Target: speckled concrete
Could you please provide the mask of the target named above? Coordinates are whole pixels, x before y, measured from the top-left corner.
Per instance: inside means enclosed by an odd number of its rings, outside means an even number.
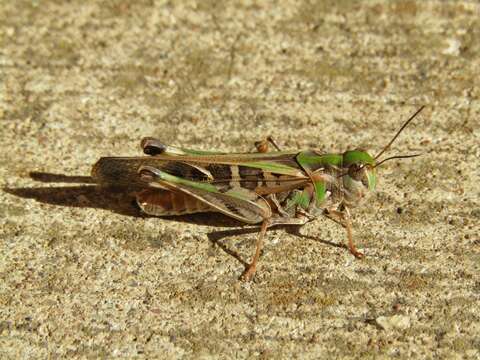
[[[305,358],[480,358],[479,131],[480,5],[473,1],[340,1],[308,2],[288,1],[220,3],[214,1],[1,1],[0,5],[0,315],[0,358],[126,357]],[[368,204],[355,210],[355,239],[367,258],[357,261],[342,246],[346,234],[337,224],[321,219],[302,228],[299,235],[279,228],[269,231],[258,275],[252,284],[236,280],[253,250],[255,231],[213,214],[166,219],[140,216],[128,192],[101,190],[88,183],[91,165],[102,155],[139,155],[139,140],[147,134],[189,148],[252,151],[254,141],[271,134],[286,149],[314,148],[331,152],[359,146],[377,152],[412,112],[425,103],[428,107],[397,141],[391,154],[423,152],[423,157],[388,163],[381,170],[379,188]]]

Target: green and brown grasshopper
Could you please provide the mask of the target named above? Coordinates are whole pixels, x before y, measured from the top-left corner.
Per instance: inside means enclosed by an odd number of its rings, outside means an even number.
[[[279,149],[271,138],[255,143],[258,153],[229,153],[183,149],[167,145],[154,138],[144,138],[140,144],[144,153],[150,156],[136,157],[103,157],[93,167],[92,176],[97,183],[112,185],[133,185],[137,187],[136,200],[141,210],[147,214],[158,216],[177,215],[201,212],[219,212],[245,223],[261,225],[252,261],[243,274],[244,280],[249,280],[254,276],[267,228],[277,225],[303,225],[322,214],[344,226],[347,232],[349,250],[357,259],[364,256],[354,246],[349,208],[359,205],[367,194],[375,189],[377,181],[376,168],[387,160],[417,156],[413,155],[395,156],[380,160],[380,156],[387,150],[402,131],[422,111],[422,106],[405,123],[387,145],[374,157],[360,149],[350,150],[341,153],[321,153],[314,150],[286,152]],[[278,151],[268,152],[268,143],[274,145]]]

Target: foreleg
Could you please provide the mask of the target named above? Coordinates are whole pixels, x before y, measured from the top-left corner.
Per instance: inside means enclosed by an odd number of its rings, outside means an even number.
[[[348,208],[344,207],[343,211],[327,209],[324,213],[325,216],[341,225],[345,228],[347,232],[348,242],[348,249],[356,258],[360,259],[364,257],[364,254],[358,251],[353,241],[352,229],[350,211],[349,213]]]

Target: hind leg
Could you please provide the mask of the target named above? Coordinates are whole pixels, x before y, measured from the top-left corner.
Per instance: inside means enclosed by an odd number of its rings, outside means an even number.
[[[275,217],[271,218],[265,219],[262,223],[259,234],[256,244],[256,248],[251,262],[242,275],[241,278],[246,281],[250,281],[254,276],[256,272],[257,264],[260,257],[261,251],[263,247],[265,234],[268,228],[277,225],[295,225],[299,226],[303,225],[311,220],[307,217],[293,218],[289,218]]]

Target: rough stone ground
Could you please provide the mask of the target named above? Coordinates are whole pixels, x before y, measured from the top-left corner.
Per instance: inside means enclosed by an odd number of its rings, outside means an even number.
[[[479,128],[480,5],[473,1],[280,1],[261,2],[173,1],[17,1],[0,2],[0,172],[1,178],[0,205],[0,353],[2,358],[92,357],[230,357],[375,358],[480,358]],[[269,231],[258,275],[252,284],[236,280],[253,251],[255,232],[214,214],[167,219],[140,216],[128,193],[98,189],[88,183],[91,165],[102,155],[139,155],[138,141],[149,134],[189,148],[251,151],[253,142],[271,133],[285,149],[315,148],[335,153],[358,145],[378,152],[407,117],[423,103],[428,107],[397,141],[390,154],[425,153],[420,158],[388,163],[381,169],[379,189],[369,203],[355,210],[355,238],[367,257],[358,262],[340,245],[345,241],[344,230],[323,218],[302,228],[298,236],[279,228]]]

